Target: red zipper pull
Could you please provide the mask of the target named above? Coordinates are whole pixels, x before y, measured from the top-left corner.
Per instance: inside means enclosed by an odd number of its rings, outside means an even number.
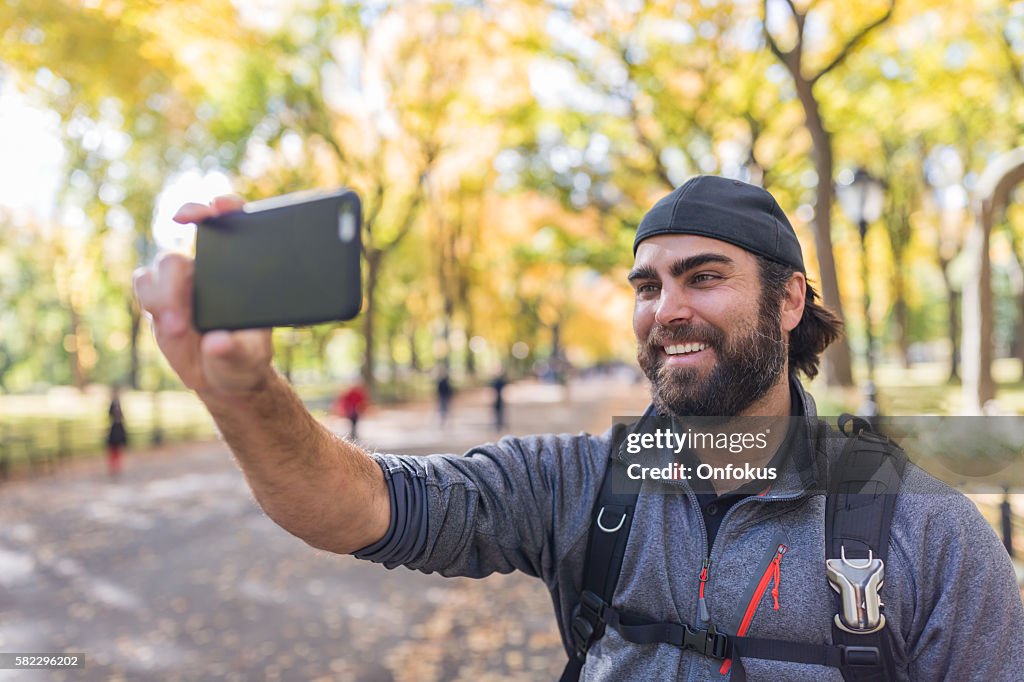
[[[699,578],[700,582],[699,589],[699,616],[703,622],[707,622],[711,619],[705,600],[705,587],[708,577],[708,572],[710,564],[710,558],[703,559],[702,569]]]
[[[785,545],[779,545],[776,556],[773,558],[772,563],[773,586],[771,592],[774,603],[774,610],[778,611],[780,609],[779,596],[779,586],[781,578],[781,573],[780,566],[782,557],[788,549]]]

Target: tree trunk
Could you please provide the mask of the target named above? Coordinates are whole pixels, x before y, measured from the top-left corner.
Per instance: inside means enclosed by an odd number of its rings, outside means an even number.
[[[1020,359],[1022,363],[1022,367],[1024,367],[1024,290],[1016,295],[1017,322],[1016,322],[1013,343],[1013,357]]]
[[[395,354],[395,347],[398,336],[394,328],[389,326],[386,342],[390,380],[394,385],[398,386],[400,373],[399,364]]]
[[[327,376],[326,353],[326,349],[332,337],[336,326],[329,327],[331,328],[315,331],[313,333],[316,350],[317,381],[323,381]]]
[[[955,289],[953,283],[948,274],[949,261],[940,257],[939,261],[940,269],[942,273],[947,295],[947,332],[950,343],[950,370],[947,381],[948,384],[956,384],[960,382],[959,362],[960,350],[960,294]]]
[[[949,383],[959,383],[961,379],[959,370],[960,364],[960,293],[950,288],[948,293],[949,299],[949,331],[951,342],[951,351]]]
[[[470,342],[475,337],[475,321],[468,294],[468,286],[461,286],[460,291],[461,302],[464,312],[466,337]],[[466,370],[470,377],[474,378],[478,376],[479,368],[476,361],[476,355],[473,351],[471,345],[467,343],[466,360]]]
[[[901,364],[904,369],[911,369],[910,353],[909,308],[907,300],[906,256],[911,236],[910,209],[916,202],[915,193],[911,192],[905,195],[890,194],[888,217],[885,222],[893,259],[892,287],[893,291],[893,321],[896,326],[896,341]],[[898,152],[891,147],[886,145],[885,152],[887,158],[893,158]],[[894,170],[890,169],[888,174],[891,179]]]
[[[421,365],[417,349],[416,338],[416,328],[414,323],[407,334],[407,338],[410,352],[410,366],[413,372],[419,372],[421,369]]]
[[[911,369],[909,350],[909,310],[906,302],[905,281],[900,272],[900,268],[897,263],[896,273],[894,280],[894,298],[895,296],[893,315],[896,326],[897,343],[901,364],[904,369]]]
[[[292,383],[292,376],[294,353],[294,346],[291,342],[286,340],[284,343],[284,351],[282,361],[284,377],[288,383]]]
[[[70,325],[69,336],[74,340],[72,349],[68,352],[69,366],[73,385],[80,390],[84,390],[87,383],[87,378],[81,362],[79,343],[81,322],[81,318],[78,312],[73,305],[69,303],[69,321]]]
[[[368,392],[372,395],[375,387],[374,366],[374,331],[376,292],[383,252],[378,250],[367,250],[366,254],[367,272],[365,288],[366,306],[363,316],[363,333],[365,345],[361,373],[363,382]]]
[[[129,387],[134,390],[140,390],[139,378],[140,372],[140,352],[139,341],[141,326],[141,312],[137,302],[133,296],[129,302],[130,324],[129,355],[129,363],[128,374],[126,378],[126,382]]]
[[[813,93],[813,84],[798,75],[794,79],[797,93],[804,110],[806,125],[811,135],[817,180],[814,233],[821,280],[820,284],[823,303],[845,321],[841,302],[831,236],[831,216],[834,194],[832,181],[833,167],[832,140],[822,121],[818,104]],[[842,335],[824,352],[824,370],[827,383],[832,386],[853,386],[850,346],[846,336]]]

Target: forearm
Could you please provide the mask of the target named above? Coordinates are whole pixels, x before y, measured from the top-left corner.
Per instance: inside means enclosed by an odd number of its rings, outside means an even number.
[[[351,553],[379,540],[387,532],[390,510],[387,489],[381,469],[365,451],[331,433],[312,417],[296,394],[280,376],[271,372],[261,390],[238,394],[199,392],[203,400],[236,458],[259,504],[276,523],[313,546],[338,553]]]

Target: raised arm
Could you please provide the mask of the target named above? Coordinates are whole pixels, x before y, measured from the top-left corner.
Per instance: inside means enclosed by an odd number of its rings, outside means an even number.
[[[313,418],[296,394],[271,365],[272,349],[270,330],[214,331],[201,335],[192,325],[193,260],[176,253],[161,256],[152,267],[137,270],[134,280],[135,293],[143,309],[150,314],[158,346],[186,386],[195,391],[213,417],[243,471],[259,504],[276,523],[315,547],[339,553],[351,553],[381,539],[388,529],[390,514],[389,495],[381,468],[364,450],[333,435]],[[235,197],[219,197],[211,205],[185,204],[174,218],[181,223],[197,222],[216,214],[241,208],[243,202]]]

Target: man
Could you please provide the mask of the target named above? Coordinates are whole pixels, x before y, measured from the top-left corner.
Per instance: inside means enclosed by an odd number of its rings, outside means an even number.
[[[331,435],[314,420],[272,366],[269,331],[211,332],[201,337],[190,325],[191,261],[174,255],[136,276],[136,289],[143,307],[152,314],[157,341],[178,375],[204,401],[238,460],[260,504],[278,524],[317,548],[446,575],[480,576],[517,569],[541,578],[550,590],[567,650],[572,650],[571,623],[581,595],[591,513],[609,461],[610,435],[511,437],[473,449],[465,457],[372,455]],[[820,354],[839,332],[838,321],[814,300],[795,233],[773,197],[759,188],[722,178],[697,177],[671,193],[650,210],[638,229],[630,281],[636,296],[634,320],[639,362],[652,383],[653,411],[661,415],[758,416],[815,424],[815,404],[796,378],[797,371],[814,376]],[[829,645],[837,605],[823,572],[825,497],[804,473],[823,470],[832,455],[784,429],[742,463],[779,470],[775,481],[717,481],[696,491],[684,480],[667,482],[678,494],[658,494],[644,483],[611,605],[654,622],[717,625],[733,634]],[[898,680],[1012,680],[1024,672],[1024,615],[1007,555],[990,528],[967,499],[909,465],[894,512],[884,578],[886,631],[891,639]],[[589,649],[582,680],[740,679],[839,681],[837,668],[745,657],[735,665],[669,644],[628,642],[622,628],[610,627]],[[221,198],[211,206],[185,205],[176,218],[189,223],[242,205],[237,199]]]

